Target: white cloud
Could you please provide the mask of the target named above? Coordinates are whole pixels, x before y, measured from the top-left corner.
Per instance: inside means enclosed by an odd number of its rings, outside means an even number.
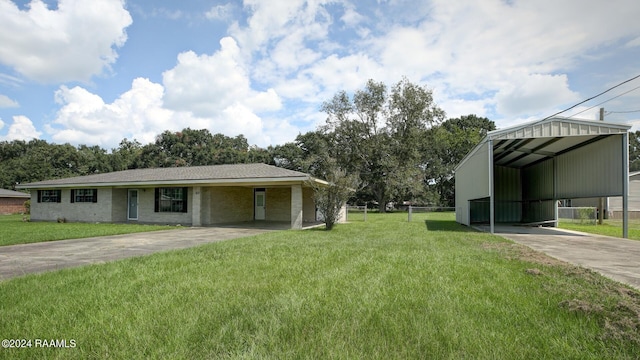
[[[24,76],[41,82],[80,81],[87,81],[94,75],[99,74],[117,60],[117,54],[113,47],[121,47],[127,39],[125,30],[132,22],[131,16],[124,7],[123,0],[60,0],[57,9],[51,11],[42,0],[32,0],[28,5],[28,10],[20,10],[12,1],[0,0],[0,21],[3,29],[0,33],[0,62],[13,68]]]
[[[270,144],[271,133],[263,130],[263,119],[255,113],[279,108],[279,99],[273,90],[262,92],[248,92],[249,97],[243,100],[225,104],[212,110],[208,116],[196,116],[192,111],[167,108],[163,101],[165,88],[160,84],[154,83],[147,79],[139,78],[133,81],[131,89],[121,95],[111,103],[105,103],[101,97],[77,86],[70,89],[63,85],[56,93],[56,100],[61,106],[54,120],[47,127],[47,131],[55,142],[68,142],[74,144],[96,144],[106,148],[115,148],[123,138],[136,139],[145,144],[154,141],[155,136],[166,130],[177,131],[187,127],[198,129],[207,129],[213,133],[220,133],[230,136],[245,135],[250,143],[265,146]],[[273,122],[280,121],[273,118]]]
[[[0,94],[0,108],[8,108],[19,107],[19,105],[17,101],[13,100],[7,96],[2,94]]]
[[[188,110],[199,116],[218,116],[223,109],[232,104],[243,96],[247,95],[250,89],[249,79],[239,60],[239,50],[236,43],[232,38],[226,37],[220,41],[221,49],[213,55],[198,55],[191,51],[178,54],[178,64],[172,69],[163,72],[163,83],[166,87],[165,102],[167,107],[176,110]]]
[[[262,124],[258,113],[278,110],[283,106],[276,90],[271,88],[261,92],[253,89],[237,44],[231,37],[225,37],[220,42],[221,46],[220,50],[212,55],[198,55],[193,52],[181,53],[178,57],[178,64],[172,69],[163,72],[163,83],[165,88],[164,105],[168,110],[189,112],[198,117],[210,119],[215,126],[214,132],[221,131],[226,134],[233,132],[245,134],[248,138],[252,134],[257,136],[262,128]]]
[[[30,140],[35,138],[39,138],[42,133],[36,130],[31,120],[25,116],[13,116],[13,123],[9,126],[8,131],[6,136],[0,136],[0,140],[10,141],[15,140]],[[0,130],[5,125],[0,119]]]
[[[500,89],[495,97],[497,104],[497,110],[502,114],[508,117],[515,117],[527,114],[535,114],[546,113],[553,107],[575,101],[579,99],[578,95],[570,90],[568,84],[568,80],[566,75],[519,74],[518,75],[512,74],[509,81],[504,87]]]
[[[223,5],[214,5],[210,10],[205,13],[205,18],[212,20],[225,20],[229,19],[232,15],[233,11],[233,4],[228,3]]]

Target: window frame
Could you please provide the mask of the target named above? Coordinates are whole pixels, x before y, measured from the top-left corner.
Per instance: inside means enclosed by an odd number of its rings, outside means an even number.
[[[162,187],[160,188],[155,188],[155,203],[154,212],[167,213],[188,213],[188,187]]]
[[[40,203],[61,203],[61,190],[59,189],[45,189],[41,190],[37,190],[37,202]]]
[[[70,202],[73,203],[97,203],[97,189],[72,189],[71,191]]]

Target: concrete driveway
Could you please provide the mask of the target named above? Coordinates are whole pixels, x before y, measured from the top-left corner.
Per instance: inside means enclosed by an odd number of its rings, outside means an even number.
[[[281,229],[281,226],[259,227],[248,225],[243,227],[241,224],[233,226],[194,228],[188,228],[180,229],[88,238],[66,240],[7,246],[0,246],[0,280],[19,276],[31,273],[35,273],[109,261],[131,257],[145,255],[162,251],[187,248],[208,243],[250,236]]]
[[[640,291],[640,241],[584,233],[573,231],[550,228],[537,228],[513,226],[495,226],[495,234],[524,245],[558,259],[596,271],[603,275],[612,279],[632,286]],[[482,226],[478,228],[483,231],[488,231],[488,226]]]

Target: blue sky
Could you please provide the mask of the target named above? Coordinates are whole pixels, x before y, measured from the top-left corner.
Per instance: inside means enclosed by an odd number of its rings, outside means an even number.
[[[640,3],[636,0],[515,0],[339,1],[257,0],[238,1],[100,0],[0,0],[0,140],[41,138],[54,143],[98,145],[107,149],[115,148],[123,138],[136,139],[146,145],[160,132],[188,127],[234,136],[244,134],[251,144],[264,147],[294,140],[297,134],[313,130],[326,119],[318,107],[340,90],[353,91],[361,88],[369,78],[392,85],[403,77],[434,90],[434,97],[450,118],[470,114],[489,117],[501,128],[546,117],[640,73]],[[602,105],[609,112],[605,120],[640,126],[640,112],[626,112],[640,109],[640,78],[562,115],[591,119],[597,118],[598,103],[616,97]]]

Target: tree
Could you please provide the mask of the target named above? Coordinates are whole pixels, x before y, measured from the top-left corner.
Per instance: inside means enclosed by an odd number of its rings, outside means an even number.
[[[629,132],[629,171],[631,172],[640,171],[640,131],[633,132]]]
[[[359,173],[363,187],[357,196],[361,199],[373,198],[377,201],[380,211],[385,212],[387,202],[409,200],[421,191],[423,177],[421,171],[420,143],[427,129],[443,120],[445,114],[433,101],[432,91],[410,82],[405,78],[392,87],[390,95],[383,83],[369,80],[364,89],[356,91],[351,99],[345,91],[338,92],[330,101],[323,103],[322,109],[328,116],[326,125],[320,129],[330,140],[332,155],[341,167],[349,173]]]
[[[435,205],[444,206],[454,206],[455,202],[454,185],[454,168],[480,141],[488,132],[496,129],[494,121],[474,115],[468,115],[457,118],[450,119],[429,130],[424,147],[430,150],[423,150],[424,157],[425,177],[428,197]]]
[[[314,200],[317,208],[324,215],[325,230],[332,230],[334,225],[340,218],[342,208],[346,205],[348,199],[354,193],[358,182],[358,178],[357,174],[349,174],[344,170],[339,168],[335,160],[331,158],[325,158],[325,171],[323,174],[324,179],[330,184],[327,185],[321,185],[310,180],[310,184],[314,190]]]

